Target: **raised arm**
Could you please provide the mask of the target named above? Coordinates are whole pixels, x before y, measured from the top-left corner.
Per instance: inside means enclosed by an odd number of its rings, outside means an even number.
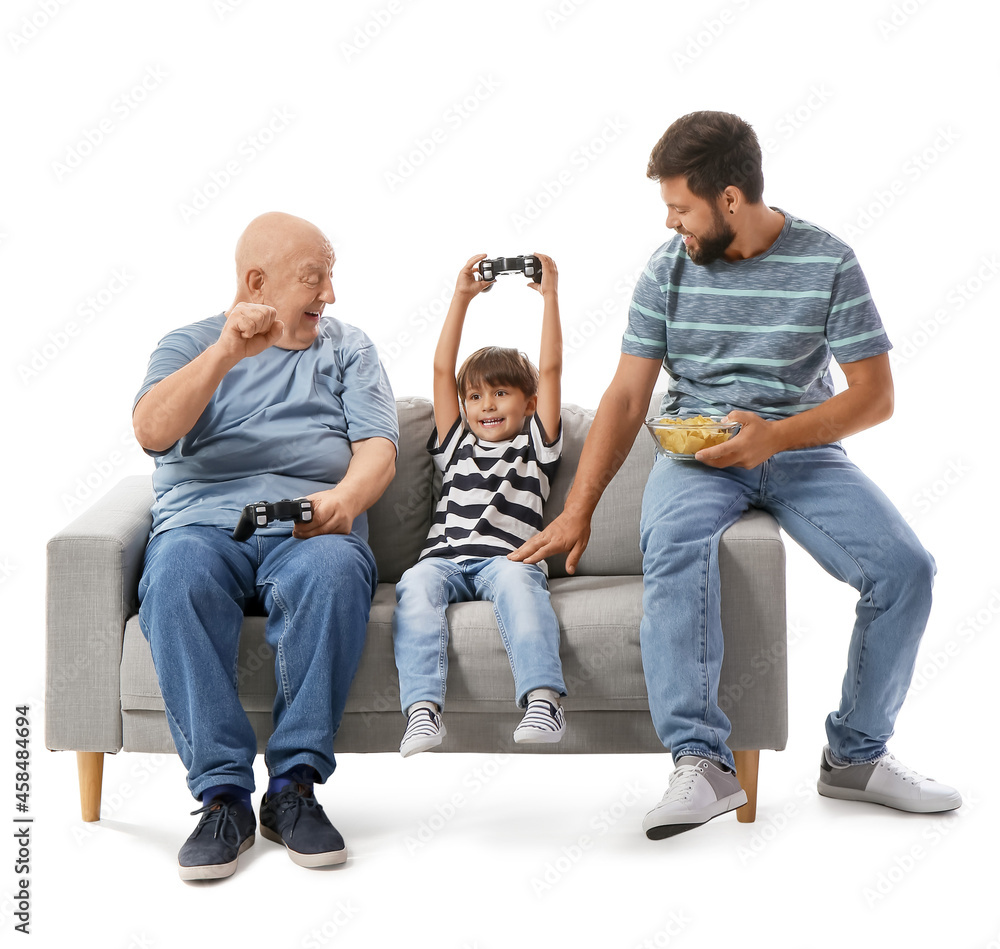
[[[469,259],[460,272],[450,307],[443,323],[433,361],[433,401],[435,421],[439,444],[443,441],[460,414],[456,375],[457,358],[466,314],[470,302],[479,293],[493,285],[475,280],[476,265],[487,256],[480,253]]]
[[[539,377],[536,413],[549,440],[554,441],[558,435],[561,407],[562,339],[558,297],[558,273],[555,263],[550,257],[535,253],[542,265],[542,284],[530,283],[530,287],[541,293],[544,302],[539,360],[538,366]]]
[[[603,492],[628,456],[637,432],[645,417],[661,366],[660,360],[622,354],[616,374],[601,401],[585,442],[576,474],[562,513],[546,528],[507,557],[512,560],[534,563],[552,554],[568,551],[566,570],[572,574],[589,541],[591,517]]]
[[[237,303],[230,310],[218,340],[185,366],[161,380],[140,399],[133,410],[133,425],[137,442],[146,450],[159,452],[166,451],[191,430],[205,409],[226,373],[243,358],[257,354],[272,345],[282,336],[283,324],[276,319],[277,310],[264,304]]]

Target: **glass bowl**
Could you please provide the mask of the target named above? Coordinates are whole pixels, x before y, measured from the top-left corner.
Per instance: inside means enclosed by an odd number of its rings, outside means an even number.
[[[659,452],[675,459],[692,460],[697,451],[720,444],[728,440],[739,431],[740,425],[736,422],[727,422],[720,416],[699,416],[684,418],[662,416],[645,419],[645,424],[656,444]]]

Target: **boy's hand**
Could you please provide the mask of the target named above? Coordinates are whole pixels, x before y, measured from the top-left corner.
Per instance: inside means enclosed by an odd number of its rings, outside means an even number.
[[[487,291],[491,289],[495,281],[489,282],[478,279],[478,263],[487,258],[487,254],[478,254],[469,259],[458,275],[455,291],[456,295],[464,295],[470,299],[479,293]]]
[[[538,258],[542,266],[542,279],[540,283],[536,282],[532,282],[528,284],[529,287],[541,293],[543,297],[550,293],[557,294],[558,272],[555,264],[551,257],[533,251],[533,255]]]

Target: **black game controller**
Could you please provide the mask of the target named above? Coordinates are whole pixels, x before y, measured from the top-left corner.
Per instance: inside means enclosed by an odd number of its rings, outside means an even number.
[[[282,521],[307,522],[311,521],[313,512],[311,501],[305,498],[292,500],[285,499],[275,502],[262,501],[246,505],[243,509],[239,522],[233,532],[232,537],[238,541],[246,541],[258,527],[264,527],[276,520]]]
[[[506,273],[522,273],[532,282],[541,283],[542,275],[542,265],[538,257],[531,255],[509,258],[485,259],[478,263],[478,271],[483,281],[490,282],[494,281],[498,275]]]

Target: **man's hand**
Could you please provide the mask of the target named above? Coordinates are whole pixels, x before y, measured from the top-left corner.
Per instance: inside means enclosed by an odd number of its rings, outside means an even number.
[[[312,502],[313,514],[311,521],[294,524],[293,536],[302,539],[323,534],[346,534],[350,533],[355,515],[347,506],[341,494],[335,488],[311,495],[307,498]]]
[[[281,337],[283,330],[283,322],[277,319],[277,310],[268,305],[238,302],[226,313],[226,321],[217,343],[221,350],[237,361],[258,354],[276,343]]]
[[[566,559],[566,569],[569,574],[575,573],[577,564],[588,544],[591,531],[589,517],[564,511],[551,524],[507,556],[511,561],[525,562],[533,564],[553,554],[569,552]]]
[[[762,418],[754,413],[743,411],[732,411],[726,417],[726,421],[741,423],[741,429],[735,436],[722,444],[700,450],[694,456],[696,460],[712,467],[739,467],[748,469],[756,467],[782,449],[773,431],[774,422]]]

